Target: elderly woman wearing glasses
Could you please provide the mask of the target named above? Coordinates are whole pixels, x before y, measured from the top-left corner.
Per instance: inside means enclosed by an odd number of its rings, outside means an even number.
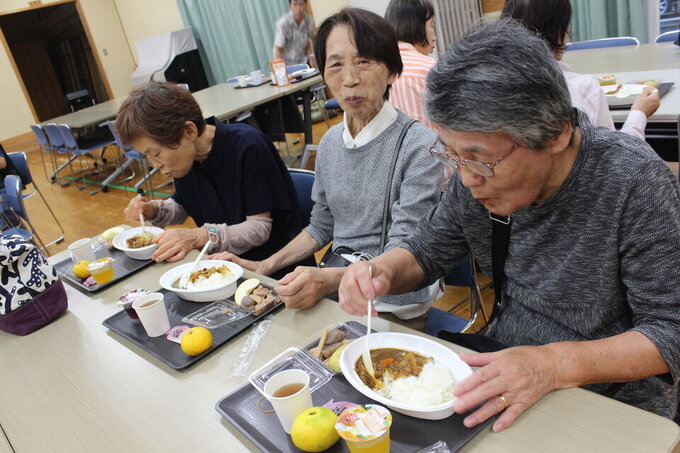
[[[484,334],[509,348],[490,353],[460,354],[464,362],[481,368],[456,386],[454,407],[458,413],[472,410],[463,423],[471,427],[501,412],[492,429],[505,430],[517,417],[552,390],[580,386],[670,418],[676,415],[680,374],[680,278],[680,189],[676,176],[648,145],[628,135],[591,125],[586,114],[572,108],[565,78],[545,43],[513,21],[502,20],[478,29],[451,47],[433,69],[427,80],[426,108],[447,151],[433,154],[458,170],[438,207],[423,218],[416,231],[396,248],[368,262],[353,264],[344,275],[339,289],[340,305],[351,314],[364,315],[368,298],[414,290],[446,274],[470,250],[487,276],[494,274],[498,293],[496,315]]]
[[[394,109],[386,99],[390,85],[403,69],[396,38],[390,25],[382,17],[365,10],[348,8],[327,18],[319,28],[315,44],[315,54],[327,84],[345,112],[344,122],[330,129],[321,140],[316,160],[316,176],[312,196],[314,205],[309,226],[281,250],[263,261],[246,261],[229,254],[218,255],[259,273],[267,274],[307,257],[331,242],[334,249],[343,246],[364,254],[377,255],[380,251],[384,207],[387,193],[389,197],[385,250],[393,248],[406,236],[414,231],[417,223],[439,199],[438,183],[442,174],[442,166],[425,152],[436,135],[420,123],[414,123],[404,114]],[[346,266],[333,268],[300,267],[281,279],[276,290],[288,308],[309,308],[325,296],[336,292]],[[436,285],[410,293],[380,298],[377,307],[391,320],[406,320],[413,327],[424,327],[424,315],[431,305]],[[394,171],[392,183],[387,184],[392,167]],[[399,153],[393,168],[394,153]],[[399,139],[403,132],[403,142],[399,147]]]

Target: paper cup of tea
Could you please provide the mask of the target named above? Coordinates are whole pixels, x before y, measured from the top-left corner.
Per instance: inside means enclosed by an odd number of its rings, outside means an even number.
[[[265,395],[274,409],[285,432],[290,434],[292,425],[295,417],[307,409],[313,406],[309,384],[310,380],[309,376],[305,371],[297,369],[289,369],[280,372],[270,378],[265,384],[264,389]]]
[[[150,293],[137,299],[132,303],[132,307],[136,312],[143,326],[149,337],[156,337],[164,335],[170,329],[170,325],[164,301],[164,295],[161,293]]]
[[[84,238],[71,243],[68,247],[69,253],[73,262],[76,263],[79,261],[95,261],[95,257],[94,252],[92,248],[92,238]]]

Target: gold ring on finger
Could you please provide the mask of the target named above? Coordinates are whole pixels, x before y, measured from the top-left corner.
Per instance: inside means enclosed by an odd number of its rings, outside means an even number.
[[[509,404],[507,400],[504,396],[500,395],[497,397],[500,399],[504,406],[503,409],[508,409],[506,408],[510,405]]]

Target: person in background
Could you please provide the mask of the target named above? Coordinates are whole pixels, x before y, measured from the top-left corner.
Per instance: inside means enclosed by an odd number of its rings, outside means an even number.
[[[138,150],[165,176],[174,180],[175,192],[169,199],[150,201],[142,197],[134,197],[124,211],[127,220],[138,221],[140,214],[156,226],[181,224],[190,216],[199,228],[171,228],[153,239],[159,246],[151,258],[157,261],[179,261],[192,249],[202,249],[212,232],[215,242],[207,251],[212,252],[228,250],[251,259],[264,259],[281,248],[299,233],[301,227],[297,199],[289,174],[272,143],[262,133],[245,124],[225,124],[213,117],[205,121],[199,106],[189,91],[169,83],[149,82],[131,92],[120,108],[116,120],[116,127],[123,142]]]
[[[429,0],[391,0],[385,14],[385,18],[392,26],[396,34],[403,66],[403,71],[393,84],[390,93],[390,103],[397,109],[433,129],[433,125],[424,113],[422,104],[427,74],[437,61],[429,56],[434,50],[436,41],[434,8]]]
[[[21,221],[11,208],[10,204],[6,199],[6,191],[4,181],[6,175],[18,175],[18,172],[1,144],[0,145],[0,209],[2,209],[3,218],[8,224],[4,226],[8,228],[19,226]]]
[[[647,143],[629,135],[592,125],[586,114],[572,107],[566,80],[546,43],[513,20],[493,21],[473,31],[450,47],[428,75],[425,106],[447,151],[432,153],[457,169],[441,202],[421,220],[416,231],[398,246],[370,261],[349,265],[339,287],[340,306],[353,316],[366,314],[366,299],[418,289],[449,273],[462,257],[472,252],[485,275],[492,275],[492,254],[496,260],[503,250],[493,245],[492,230],[507,225],[507,252],[496,282],[501,294],[495,317],[484,334],[509,347],[500,351],[475,354],[460,353],[461,360],[477,368],[470,377],[456,383],[453,407],[457,413],[469,412],[463,423],[471,427],[501,413],[493,423],[493,431],[505,430],[519,416],[552,390],[580,386],[671,419],[675,416],[679,393],[680,369],[680,234],[680,187],[677,177]]]
[[[611,116],[606,98],[597,81],[590,76],[572,72],[567,64],[561,61],[565,51],[572,14],[572,10],[570,0],[506,0],[502,13],[502,17],[508,17],[518,20],[528,29],[536,33],[547,42],[566,78],[573,106],[585,112],[593,124],[614,130],[614,124]],[[658,108],[660,104],[658,89],[651,87],[647,87],[634,103],[621,131],[637,137],[644,140],[647,120]]]
[[[307,5],[306,0],[288,0],[289,7],[290,11],[279,18],[276,23],[274,46],[273,54],[275,58],[281,58],[285,60],[286,65],[301,64],[309,63],[312,66],[314,62],[308,60],[313,59],[311,42],[315,26],[313,18],[305,12]]]
[[[334,248],[344,246],[358,252],[374,255],[379,253],[386,190],[390,191],[389,217],[385,249],[392,248],[415,229],[416,224],[438,200],[441,164],[424,152],[437,135],[417,121],[406,129],[411,120],[405,114],[394,109],[387,100],[389,87],[402,70],[402,66],[396,39],[390,25],[380,16],[362,9],[347,8],[327,18],[320,27],[315,42],[315,54],[323,73],[324,80],[344,111],[344,121],[332,127],[323,137],[318,148],[312,197],[314,203],[309,226],[281,250],[262,261],[249,261],[227,253],[219,255],[258,273],[267,274],[307,257],[331,242]],[[280,280],[276,290],[288,308],[311,308],[323,297],[336,292],[346,267],[299,267]],[[379,299],[377,306],[384,317],[398,321],[407,320],[413,328],[424,328],[424,316],[431,305],[437,289],[436,284],[412,293]],[[406,131],[396,164],[392,184],[388,188],[388,179],[399,136]]]

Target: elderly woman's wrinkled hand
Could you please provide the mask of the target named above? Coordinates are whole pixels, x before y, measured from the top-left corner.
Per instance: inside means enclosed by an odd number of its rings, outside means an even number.
[[[389,287],[389,278],[386,276],[381,268],[373,263],[362,261],[349,266],[343,276],[338,291],[339,297],[339,301],[341,308],[350,314],[360,316],[366,315],[367,309],[367,300],[373,300],[380,296],[387,294]],[[373,316],[377,316],[377,311],[372,307]]]
[[[124,209],[124,213],[126,220],[138,222],[141,214],[146,219],[153,218],[154,216],[149,214],[155,210],[153,206],[147,198],[140,196],[136,196],[130,200],[128,206]]]
[[[271,272],[268,267],[265,261],[253,261],[241,258],[233,253],[225,251],[213,254],[208,256],[208,259],[215,260],[223,260],[230,261],[244,268],[256,273],[263,275],[267,275]]]
[[[301,309],[310,308],[317,304],[323,297],[332,292],[335,292],[333,288],[333,278],[329,269],[321,269],[313,267],[299,266],[292,272],[287,274],[279,280],[279,286],[273,289],[280,296],[287,308],[292,308]],[[334,286],[337,288],[337,281]]]
[[[184,258],[188,252],[195,248],[198,248],[198,241],[201,233],[205,233],[205,229],[172,228],[154,237],[153,242],[158,244],[159,246],[153,253],[151,258],[157,262],[167,261],[170,262],[175,262]]]
[[[496,432],[506,429],[525,411],[548,393],[557,388],[557,364],[549,348],[543,346],[533,347],[523,346],[506,349],[498,352],[474,354],[460,353],[461,359],[472,366],[481,367],[470,376],[456,385],[454,392],[456,396],[453,406],[457,413],[464,413],[483,403],[483,405],[464,419],[465,426],[471,427],[483,422],[498,413],[503,412],[495,422],[492,429]]]

